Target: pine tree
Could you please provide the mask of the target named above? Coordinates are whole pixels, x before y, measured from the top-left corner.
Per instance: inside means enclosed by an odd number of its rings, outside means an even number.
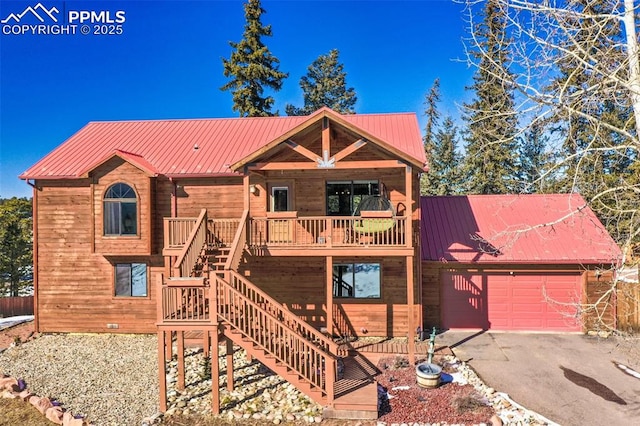
[[[483,20],[474,28],[479,50],[471,53],[480,63],[475,73],[473,86],[467,88],[474,92],[475,98],[471,103],[465,104],[465,120],[467,124],[466,138],[466,153],[464,168],[467,179],[467,189],[468,193],[487,194],[508,193],[517,190],[517,153],[515,140],[517,121],[514,103],[513,87],[510,83],[508,64],[508,52],[509,42],[506,31],[505,17],[496,0],[488,0],[485,7]]]
[[[8,283],[9,296],[19,296],[19,291],[23,286],[31,283],[29,277],[33,271],[32,240],[32,201],[25,198],[14,198],[8,199],[0,199],[0,276],[2,280],[0,284],[0,297],[3,293],[5,279]]]
[[[619,21],[610,19],[611,5],[602,1],[576,1],[572,4],[580,13],[580,18],[565,21],[575,30],[572,42],[566,49],[573,54],[564,56],[558,61],[559,75],[550,85],[551,89],[562,94],[569,103],[569,108],[557,109],[551,119],[557,125],[556,130],[563,139],[562,149],[558,153],[563,172],[553,189],[559,192],[579,192],[589,201],[592,208],[617,242],[629,239],[634,232],[637,198],[635,189],[640,182],[640,176],[634,165],[637,159],[637,151],[623,147],[629,146],[627,137],[620,130],[633,133],[635,122],[631,100],[620,95],[615,78],[608,81],[593,71],[593,63],[608,64],[614,69],[620,65],[615,57],[624,57],[620,49],[624,42]],[[627,78],[624,66],[616,70],[619,76]],[[597,93],[590,93],[594,87],[600,88]],[[611,188],[628,188],[623,190],[611,191]],[[630,238],[639,241],[638,237]]]
[[[231,91],[233,98],[233,110],[239,112],[239,116],[270,116],[274,115],[271,111],[274,101],[273,97],[264,95],[265,87],[277,91],[281,89],[282,83],[289,74],[279,71],[279,61],[262,42],[262,37],[267,37],[272,35],[271,25],[262,25],[261,16],[265,11],[261,6],[260,0],[248,0],[244,7],[246,23],[244,28],[243,39],[239,42],[230,42],[233,52],[228,60],[223,58],[224,75],[231,79],[220,89]]]
[[[346,80],[346,74],[343,64],[339,62],[339,52],[336,48],[325,55],[321,55],[308,67],[306,75],[301,78],[300,85],[303,91],[304,105],[301,109],[289,104],[285,107],[287,115],[308,115],[325,105],[335,111],[345,114],[355,113],[354,107],[357,100],[355,90],[351,87],[347,89]]]
[[[438,125],[439,113],[437,105],[440,101],[440,82],[438,77],[434,82],[428,94],[425,98],[425,115],[427,119],[425,127],[425,132],[423,139],[425,154],[427,161],[428,171],[422,175],[420,185],[422,195],[434,195],[434,188],[437,184],[438,176],[432,169],[433,156],[436,149],[434,134]]]
[[[552,178],[549,174],[550,155],[547,151],[547,146],[549,139],[541,122],[535,121],[528,129],[525,133],[520,148],[520,168],[519,166],[521,187],[519,192],[530,193],[543,193],[550,188]]]
[[[429,171],[425,174],[429,175],[432,184],[428,189],[427,195],[453,195],[461,193],[462,186],[459,155],[456,151],[457,149],[457,129],[451,117],[447,116],[444,120],[441,128],[438,129],[434,137],[434,146]]]

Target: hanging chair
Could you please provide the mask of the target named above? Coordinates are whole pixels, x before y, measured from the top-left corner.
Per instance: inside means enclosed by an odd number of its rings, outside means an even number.
[[[363,197],[353,216],[360,216],[361,220],[355,220],[353,226],[354,240],[358,240],[361,235],[376,235],[391,230],[395,225],[395,213],[392,205],[386,193],[385,187],[381,183],[381,194]]]

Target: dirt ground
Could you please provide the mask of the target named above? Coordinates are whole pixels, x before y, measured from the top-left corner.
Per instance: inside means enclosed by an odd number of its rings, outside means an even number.
[[[28,322],[24,323],[4,329],[5,330],[0,331],[0,349],[4,349],[8,347],[15,342],[24,342],[28,340],[34,333],[34,325],[32,320]]]

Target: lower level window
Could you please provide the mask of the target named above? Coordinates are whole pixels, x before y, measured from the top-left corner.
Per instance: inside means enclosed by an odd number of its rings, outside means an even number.
[[[115,296],[136,297],[147,296],[147,265],[143,263],[120,263],[115,266]]]
[[[380,263],[354,263],[352,264],[335,264],[333,267],[333,296],[339,298],[345,297],[358,298],[380,298],[381,294]]]

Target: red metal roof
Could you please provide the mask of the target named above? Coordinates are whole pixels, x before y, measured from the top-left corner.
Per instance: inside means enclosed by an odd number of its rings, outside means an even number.
[[[22,174],[21,179],[52,179],[79,178],[116,154],[125,160],[136,159],[132,163],[146,171],[176,177],[235,174],[229,167],[307,120],[312,116],[280,117],[131,121],[103,122],[91,122]],[[341,115],[331,111],[334,115],[343,119],[364,132],[371,134],[422,164],[425,160],[420,132],[415,114],[379,114]]]
[[[543,264],[570,263],[587,264],[616,262],[621,256],[620,250],[596,216],[579,194],[536,194],[532,195],[482,195],[421,197],[421,235],[423,260],[471,263],[520,263]]]

